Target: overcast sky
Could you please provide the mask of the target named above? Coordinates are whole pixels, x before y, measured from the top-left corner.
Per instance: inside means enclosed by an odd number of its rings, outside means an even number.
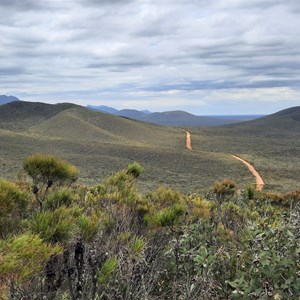
[[[271,113],[284,108],[300,105],[300,0],[294,0],[50,0],[0,0],[0,94],[13,95],[25,100],[54,103],[67,101],[82,104],[105,105],[122,108],[148,109],[152,111],[160,111],[181,109],[197,114],[240,114]]]

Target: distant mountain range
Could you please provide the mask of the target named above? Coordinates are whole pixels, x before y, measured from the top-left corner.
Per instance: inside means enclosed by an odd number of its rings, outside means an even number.
[[[219,126],[229,124],[237,123],[241,122],[255,119],[264,116],[262,115],[237,115],[229,116],[231,115],[217,116],[199,116],[183,111],[177,111],[155,112],[153,113],[147,110],[139,111],[140,110],[128,109],[118,110],[114,108],[102,105],[98,106],[88,105],[87,107],[90,109],[107,113],[140,121],[152,123],[160,125],[173,126],[186,126],[190,127],[211,126]]]
[[[20,101],[17,97],[4,95],[0,95],[0,105],[1,105],[14,101]]]
[[[262,115],[232,115],[210,116],[199,116],[183,111],[179,110],[175,111],[157,112],[151,112],[148,110],[140,110],[128,109],[118,110],[112,107],[107,106],[103,105],[98,106],[92,105],[86,105],[89,109],[106,113],[113,115],[140,121],[150,123],[161,125],[169,126],[186,127],[198,127],[207,126],[207,127],[224,125],[237,123],[255,119],[264,116]],[[15,101],[21,101],[16,97],[12,96],[0,95],[0,105]]]

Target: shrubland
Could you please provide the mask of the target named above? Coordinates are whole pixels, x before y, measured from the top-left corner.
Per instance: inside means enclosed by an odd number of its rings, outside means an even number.
[[[140,194],[136,188],[136,182],[144,169],[137,163],[130,164],[127,168],[112,175],[102,182],[92,187],[75,184],[79,173],[76,167],[53,156],[38,154],[25,158],[24,169],[29,176],[14,182],[0,180],[0,299],[200,299],[300,299],[300,191],[296,190],[285,194],[258,192],[251,186],[244,190],[239,189],[234,181],[227,179],[216,182],[204,195],[184,194],[167,187],[159,187],[156,191]]]

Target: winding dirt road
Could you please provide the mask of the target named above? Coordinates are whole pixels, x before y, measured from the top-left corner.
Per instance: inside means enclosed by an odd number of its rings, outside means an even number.
[[[184,130],[186,133],[186,147],[188,150],[192,150],[191,139],[191,135],[188,131]]]
[[[231,156],[245,164],[252,174],[255,176],[256,180],[256,190],[261,192],[264,186],[264,182],[260,175],[259,174],[251,164],[237,156],[233,155]],[[183,129],[183,130],[186,134],[186,147],[188,150],[192,150],[191,139],[191,135],[188,131]]]
[[[251,164],[237,156],[233,155],[232,156],[232,157],[240,161],[245,164],[254,176],[255,176],[256,180],[256,190],[261,192],[264,186],[264,182],[260,175],[259,174]]]

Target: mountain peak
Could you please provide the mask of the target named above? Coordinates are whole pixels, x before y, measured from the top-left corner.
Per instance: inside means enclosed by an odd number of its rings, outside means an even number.
[[[20,99],[18,99],[18,98],[14,96],[0,95],[0,105],[15,101],[20,101]]]

